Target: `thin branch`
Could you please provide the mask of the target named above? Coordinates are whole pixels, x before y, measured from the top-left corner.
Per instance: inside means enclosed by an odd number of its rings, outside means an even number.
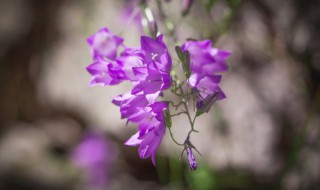
[[[174,142],[175,143],[180,146],[184,146],[184,144],[182,144],[176,141],[174,137],[173,138],[173,134],[170,127],[169,129],[168,127],[170,135],[172,139]]]

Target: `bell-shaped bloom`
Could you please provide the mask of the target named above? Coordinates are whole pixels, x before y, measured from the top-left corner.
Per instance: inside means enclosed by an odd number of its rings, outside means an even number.
[[[112,60],[113,60],[117,57],[117,53],[118,47],[122,44],[123,40],[121,37],[117,36],[112,33],[111,33],[106,27],[102,28],[97,32],[89,37],[87,41],[91,48],[91,53],[95,61],[98,58],[106,58]]]
[[[99,85],[115,85],[120,83],[120,82],[128,80],[133,81],[137,81],[141,78],[139,72],[139,68],[145,68],[144,58],[142,52],[138,49],[132,49],[126,48],[122,53],[115,61],[111,61],[107,62],[107,61],[98,57],[95,62],[87,67],[87,70],[93,77],[90,83],[90,86]]]
[[[228,67],[226,63],[226,59],[230,56],[230,52],[228,51],[220,50],[210,46],[212,45],[210,40],[205,40],[203,41],[188,41],[181,46],[182,52],[187,51],[190,53],[191,65],[190,64],[192,74],[196,74],[196,79],[199,80],[206,76],[215,75],[219,72],[222,72],[227,71]]]
[[[123,82],[124,74],[121,70],[117,69],[117,65],[111,62],[107,62],[103,60],[99,60],[101,61],[96,61],[90,65],[86,68],[88,72],[92,75],[92,78],[89,84],[90,86],[101,85],[105,86],[106,85],[114,85],[119,84],[122,80]]]
[[[145,79],[146,80],[141,81],[136,85],[134,87],[131,93],[134,94],[138,94],[136,93],[142,92],[145,94],[150,94],[159,93],[164,90],[169,88],[171,85],[171,78],[169,74],[167,73],[163,73],[157,70],[151,69],[147,69],[147,75]]]
[[[117,64],[121,71],[124,73],[125,77],[126,80],[135,81],[143,80],[144,79],[144,75],[142,78],[139,72],[141,70],[139,69],[144,69],[146,66],[145,59],[144,61],[144,56],[143,52],[139,49],[135,48],[125,48],[125,49],[121,54],[121,56],[116,59]]]
[[[172,65],[172,61],[167,48],[163,41],[163,35],[159,35],[156,40],[150,37],[144,36],[141,37],[141,48],[145,53],[145,61],[148,65],[150,67],[154,67],[154,69],[158,70],[165,73],[169,73]]]
[[[133,119],[131,118],[135,118],[139,110],[139,108],[144,108],[149,105],[149,101],[146,96],[142,95],[133,95],[130,93],[125,93],[127,94],[120,95],[114,98],[112,102],[116,105],[120,107],[121,117],[122,119],[126,118],[130,121]]]
[[[125,144],[131,146],[135,146],[140,145],[139,150],[138,150],[140,158],[144,159],[151,156],[153,164],[155,165],[155,160],[156,152],[161,142],[165,132],[165,123],[163,115],[163,110],[168,108],[166,103],[162,102],[156,102],[148,107],[149,108],[143,110],[145,112],[140,114],[144,117],[140,117],[139,122],[139,132],[134,135],[129,139],[127,140]]]
[[[159,93],[164,90],[169,88],[171,86],[171,82],[170,71],[172,64],[171,58],[165,45],[163,41],[163,36],[161,35],[155,39],[145,36],[141,36],[141,49],[144,53],[144,60],[146,64],[146,68],[140,68],[140,76],[144,76],[144,80],[139,81],[139,82],[133,89],[131,93],[136,94],[142,92],[145,94],[154,94]]]
[[[191,74],[188,80],[189,85],[192,87],[194,96],[195,96],[197,103],[197,107],[198,113],[208,112],[211,106],[215,101],[220,100],[225,98],[225,95],[219,86],[221,79],[221,75],[218,74],[221,72],[227,71],[228,67],[226,63],[226,59],[230,56],[230,52],[217,49],[218,48],[211,47],[212,45],[210,40],[205,40],[203,41],[188,41],[181,46],[181,50],[184,52],[188,51],[190,55],[190,68]]]

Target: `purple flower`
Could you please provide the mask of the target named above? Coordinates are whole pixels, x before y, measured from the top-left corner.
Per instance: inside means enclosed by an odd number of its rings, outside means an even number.
[[[146,96],[142,95],[133,95],[130,93],[125,93],[127,94],[120,95],[114,98],[112,102],[116,105],[120,107],[121,117],[122,119],[126,118],[130,121],[134,122],[140,109],[138,108],[144,108],[149,105],[150,102],[154,102],[155,100],[156,99],[152,99],[148,100]]]
[[[139,82],[133,89],[131,93],[134,94],[136,94],[142,91],[145,94],[153,94],[158,93],[158,94],[162,91],[169,88],[171,85],[171,78],[169,74],[160,72],[157,70],[151,69],[147,69],[147,75],[145,79],[145,80]]]
[[[217,100],[220,100],[225,98],[225,94],[224,93],[219,86],[219,84],[221,80],[221,75],[210,76],[206,76],[199,81],[194,80],[193,75],[191,75],[191,76],[189,79],[189,84],[195,89],[199,92],[200,97],[204,99],[205,98],[209,95],[216,92],[220,92],[219,93],[217,97]]]
[[[118,84],[123,81],[124,75],[123,71],[120,70],[118,66],[111,62],[107,62],[103,60],[99,60],[101,61],[96,61],[90,65],[86,68],[89,73],[93,76],[89,84],[90,86],[101,85],[113,85]]]
[[[94,34],[90,36],[87,40],[87,41],[91,48],[91,53],[93,57],[94,60],[101,58],[101,59],[105,58],[113,60],[115,59],[117,55],[117,51],[118,47],[122,44],[123,40],[121,37],[117,36],[112,33],[105,27],[104,27]]]
[[[126,48],[116,60],[108,62],[98,57],[96,61],[92,64],[87,67],[87,70],[93,77],[90,83],[90,86],[99,85],[115,85],[121,82],[126,80],[135,81],[139,80],[140,75],[139,74],[139,68],[145,68],[144,57],[143,53],[138,49],[134,49]]]
[[[104,85],[114,85],[126,80],[131,81],[134,85],[133,89],[129,92],[118,96],[113,99],[113,103],[120,107],[121,118],[138,124],[139,132],[130,138],[126,143],[128,145],[140,145],[139,154],[141,158],[147,158],[151,156],[154,164],[156,151],[162,140],[165,130],[165,123],[163,117],[162,111],[167,108],[166,103],[156,101],[161,92],[171,86],[170,70],[172,65],[172,61],[167,48],[163,41],[163,37],[161,34],[155,39],[145,36],[141,36],[141,49],[133,48],[125,48],[118,58],[116,55],[117,47],[124,41],[111,34],[105,27],[88,39],[89,44],[91,45],[95,62],[87,67],[88,72],[93,76],[90,86],[99,84]],[[106,58],[110,59],[108,62]]]
[[[152,157],[153,164],[155,164],[155,157],[157,149],[161,142],[165,131],[165,123],[162,112],[163,110],[168,108],[166,103],[162,102],[155,102],[160,93],[171,86],[171,77],[169,75],[172,63],[171,58],[168,52],[167,48],[163,42],[163,36],[161,35],[155,39],[144,36],[141,37],[141,50],[143,53],[143,60],[146,66],[137,67],[133,68],[135,75],[139,80],[132,90],[130,95],[120,96],[114,99],[114,103],[120,106],[120,110],[123,118],[128,118],[129,121],[138,123],[139,132],[132,136],[125,144],[132,146],[140,145],[139,150],[139,154],[140,158],[145,158]]]
[[[143,53],[140,49],[134,48],[125,48],[125,49],[121,54],[121,56],[116,59],[117,64],[120,69],[124,74],[126,80],[135,81],[141,80],[145,78],[143,77],[141,78],[140,72],[139,74],[140,69],[144,69],[146,66]]]
[[[195,158],[191,148],[190,148],[188,145],[186,149],[189,162],[189,166],[191,170],[196,170],[197,168],[197,161],[196,163]]]
[[[108,174],[107,171],[111,164],[115,159],[117,155],[116,151],[111,145],[104,137],[102,134],[89,132],[84,137],[80,143],[73,151],[71,157],[72,161],[79,167],[83,168],[87,174],[87,179],[88,185],[91,185],[97,187],[105,186],[107,183]]]
[[[217,74],[221,72],[227,71],[228,67],[225,60],[230,56],[230,52],[221,50],[210,46],[212,45],[210,40],[206,40],[202,41],[188,41],[183,44],[181,48],[183,52],[188,51],[190,54],[190,59],[191,63],[190,65],[191,75],[188,80],[189,85],[193,88],[193,91],[197,101],[197,108],[204,112],[208,112],[210,108],[206,106],[204,111],[203,108],[205,107],[200,105],[206,105],[209,103],[212,105],[215,101],[220,100],[225,98],[225,96],[219,85],[222,76]]]
[[[169,75],[172,63],[171,58],[165,45],[162,40],[162,34],[156,39],[144,36],[141,37],[141,52],[137,52],[138,57],[142,60],[143,64],[138,66],[132,67],[132,72],[137,82],[131,92],[114,98],[113,103],[120,107],[121,115],[122,118],[126,118],[130,121],[138,124],[139,132],[132,136],[125,144],[132,146],[140,145],[139,150],[139,154],[140,158],[145,158],[152,157],[153,164],[155,164],[155,157],[157,149],[161,142],[165,131],[165,123],[162,112],[163,110],[168,108],[166,103],[162,102],[155,102],[160,93],[171,86],[171,77]],[[127,56],[124,52],[122,56]],[[128,54],[131,56],[132,52]]]
[[[120,56],[108,62],[100,56],[95,56],[95,62],[87,67],[88,72],[93,76],[89,86],[100,85],[116,85],[123,81],[128,80],[134,82],[138,81],[138,83],[132,92],[134,94],[142,91],[146,94],[151,94],[158,93],[162,90],[169,88],[171,84],[171,79],[169,74],[172,63],[171,58],[165,45],[162,40],[162,34],[156,39],[144,36],[141,37],[141,49],[133,48],[125,48]],[[151,90],[146,91],[147,87]]]
[[[124,76],[130,80],[136,82],[136,84],[130,93],[118,96],[112,102],[120,107],[122,118],[128,118],[129,121],[132,121],[132,115],[137,112],[137,108],[141,107],[145,107],[154,103],[159,95],[162,91],[169,88],[171,84],[171,78],[169,74],[172,62],[166,47],[162,40],[162,34],[156,39],[144,36],[141,37],[141,50],[135,49],[126,49],[117,60],[118,66],[120,65],[120,70],[114,71],[110,71],[108,75],[114,74],[118,75],[118,71],[124,73]]]
[[[220,90],[219,92],[218,90],[210,94],[208,94],[204,99],[201,95],[197,90],[198,89],[194,89],[196,88],[192,89],[192,92],[196,99],[197,116],[205,112],[208,113],[212,105],[218,100],[221,95],[220,93],[224,93]],[[223,95],[224,97],[224,94]]]
[[[156,40],[150,37],[144,36],[141,37],[141,48],[145,53],[145,61],[149,66],[150,67],[165,73],[169,73],[172,65],[172,61],[167,48],[163,41],[163,35],[159,35]]]
[[[191,68],[192,74],[196,75],[196,79],[199,80],[204,77],[207,76],[216,75],[217,72],[220,72],[227,71],[228,67],[225,61],[230,55],[230,52],[221,50],[211,47],[211,41],[209,40],[206,40],[202,41],[187,41],[187,42],[183,44],[181,48],[183,52],[185,51],[189,51],[191,60]]]
[[[143,91],[143,94],[158,94],[162,91],[169,88],[171,86],[171,82],[170,71],[172,64],[171,58],[168,52],[167,48],[163,42],[163,35],[159,35],[156,40],[152,38],[144,36],[141,37],[141,48],[144,53],[144,60],[146,64],[146,68],[140,68],[140,73],[145,75],[145,79],[140,81],[132,90],[132,94],[136,94]]]
[[[124,80],[128,79],[128,75],[123,68],[127,69],[126,65],[124,66],[120,59],[119,63],[115,61],[117,54],[118,47],[122,44],[123,40],[122,38],[113,34],[106,28],[102,28],[97,32],[89,37],[87,41],[90,46],[91,52],[94,62],[86,68],[87,70],[93,77],[90,83],[90,86],[99,85],[113,85],[118,84]],[[136,61],[136,65],[139,65],[140,62]],[[133,61],[129,62],[132,63]]]
[[[155,160],[156,152],[161,142],[165,132],[165,123],[163,115],[163,110],[168,108],[166,103],[162,102],[157,102],[144,109],[144,113],[139,114],[143,116],[138,119],[139,127],[139,131],[129,139],[127,140],[125,144],[131,146],[135,146],[140,145],[139,150],[138,150],[140,158],[144,159],[151,156],[153,164],[155,165]]]

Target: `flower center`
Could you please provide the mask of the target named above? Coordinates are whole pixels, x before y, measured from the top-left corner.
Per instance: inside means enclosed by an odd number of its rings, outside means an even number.
[[[159,54],[151,53],[152,59],[153,60],[155,60],[158,55]]]

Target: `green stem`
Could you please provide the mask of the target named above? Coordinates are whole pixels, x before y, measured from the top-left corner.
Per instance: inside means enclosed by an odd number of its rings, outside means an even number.
[[[179,116],[177,115],[186,114],[188,113],[185,111],[180,112],[175,114],[170,115],[170,117]]]
[[[186,112],[187,115],[192,128],[193,130],[193,122],[191,118],[187,104],[185,101],[182,101],[183,104],[185,108],[187,113]],[[184,93],[181,85],[180,87],[179,85],[180,93],[184,95]]]
[[[180,146],[184,146],[184,144],[182,144],[176,141],[174,137],[173,138],[173,134],[170,127],[169,129],[168,127],[170,135],[172,139],[174,142],[175,143]]]

